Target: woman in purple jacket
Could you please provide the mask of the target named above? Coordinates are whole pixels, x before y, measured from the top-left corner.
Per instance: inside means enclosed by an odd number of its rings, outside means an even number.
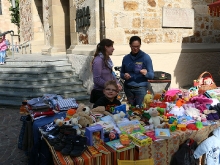
[[[7,47],[7,46],[5,42],[5,36],[0,36],[0,65],[3,65],[5,62],[5,58]]]
[[[108,39],[103,39],[97,46],[96,51],[94,55],[94,57],[92,61],[92,67],[93,77],[94,87],[91,93],[90,100],[91,103],[95,103],[100,97],[104,96],[103,91],[105,82],[106,82],[110,80],[115,80],[117,81],[115,76],[114,75],[112,70],[113,66],[113,63],[110,57],[112,54],[114,50],[113,44],[115,43],[112,40]],[[118,83],[119,89],[121,89],[122,88]]]

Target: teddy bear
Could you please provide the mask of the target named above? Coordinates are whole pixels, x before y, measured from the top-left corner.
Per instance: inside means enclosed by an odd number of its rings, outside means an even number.
[[[73,116],[70,120],[66,121],[65,120],[63,124],[69,126],[74,126],[72,128],[76,129],[77,133],[77,135],[80,135],[81,133],[80,127],[81,129],[82,127],[79,123],[79,121],[80,117],[73,118]]]
[[[78,108],[76,109],[76,113],[71,117],[74,118],[75,118],[79,117],[79,119],[78,123],[84,128],[92,124],[93,122],[92,118],[90,117],[91,111],[90,113],[90,108],[84,104],[83,103],[79,103],[81,104],[78,104]]]
[[[118,114],[114,114],[113,117],[114,120],[116,124],[121,122],[123,118],[124,118],[126,114],[122,111],[121,110]]]
[[[163,121],[163,118],[159,116],[159,111],[158,113],[157,108],[154,108],[152,107],[147,111],[151,117],[149,121],[149,123],[154,125],[154,128],[161,128],[166,124],[164,123],[161,124],[161,121]]]
[[[110,112],[106,111],[104,106],[99,106],[97,107],[92,109],[91,112],[91,113],[95,115],[96,114],[101,114],[107,116],[108,115],[112,116],[112,114]]]
[[[144,96],[143,107],[145,108],[149,108],[150,106],[151,101],[152,103],[153,98],[152,94],[147,94]]]
[[[84,128],[92,124],[93,122],[92,118],[86,113],[83,111],[81,111],[76,113],[71,117],[74,118],[80,117],[78,123]]]
[[[89,107],[82,103],[81,102],[78,106],[77,111],[76,109],[76,113],[84,111],[82,112],[84,112],[88,115],[90,115],[91,114],[90,109]]]

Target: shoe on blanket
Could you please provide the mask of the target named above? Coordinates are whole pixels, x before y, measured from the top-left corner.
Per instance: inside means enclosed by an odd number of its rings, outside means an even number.
[[[78,137],[74,140],[73,145],[74,146],[72,151],[70,152],[70,156],[76,157],[81,156],[86,149],[87,149],[87,144],[86,146],[87,142],[87,137],[77,136]]]
[[[65,146],[61,151],[62,155],[66,155],[64,156],[70,155],[71,151],[72,151],[74,146],[74,142],[76,138],[76,136],[74,135],[67,135],[66,139],[65,140]]]

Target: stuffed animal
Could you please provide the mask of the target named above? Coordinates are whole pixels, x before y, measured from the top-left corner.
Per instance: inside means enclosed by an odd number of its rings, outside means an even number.
[[[157,108],[154,108],[152,107],[147,111],[151,117],[149,121],[149,123],[154,125],[155,128],[161,128],[166,124],[164,123],[161,124],[161,121],[163,121],[163,118],[159,116],[159,111],[158,113]]]
[[[93,122],[92,118],[83,111],[82,111],[75,113],[72,117],[72,118],[76,118],[79,117],[79,119],[78,123],[84,128],[88,126],[93,123]]]
[[[96,115],[97,114],[101,114],[107,116],[108,115],[112,116],[112,114],[110,112],[106,111],[104,106],[99,106],[97,107],[92,109],[91,112],[92,114]]]
[[[121,113],[115,114],[114,113],[113,118],[116,124],[121,122],[123,118],[124,118],[126,114],[122,111],[119,112]]]
[[[91,114],[90,109],[90,108],[82,103],[81,102],[78,106],[77,111],[76,109],[77,114],[79,112],[83,112],[81,111],[85,112],[88,116],[89,115]]]
[[[146,94],[144,98],[143,105],[144,108],[149,108],[150,107],[150,103],[153,101],[153,97],[152,94]]]
[[[67,110],[66,115],[65,121],[66,120],[70,120],[75,113],[76,113],[76,109],[70,108],[72,109]]]
[[[183,116],[185,113],[185,111],[183,107],[181,106],[182,107],[175,106],[168,112],[171,114],[173,114],[177,116]]]
[[[212,79],[213,78],[208,77],[203,79],[203,84],[206,85],[210,85],[214,83]]]
[[[55,124],[60,127],[64,124],[64,118],[59,119],[55,118],[57,119],[54,119]]]
[[[65,120],[64,125],[69,125],[73,126],[74,130],[75,128],[77,132],[77,135],[80,135],[81,133],[80,127],[81,129],[82,127],[78,122],[80,118],[81,117],[76,117],[78,118],[72,118],[68,121],[66,121]]]

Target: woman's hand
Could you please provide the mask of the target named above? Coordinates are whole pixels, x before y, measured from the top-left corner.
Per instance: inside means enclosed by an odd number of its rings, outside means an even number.
[[[125,73],[124,76],[125,79],[127,80],[131,78],[131,76],[127,73]]]
[[[147,74],[147,70],[146,69],[142,69],[141,68],[140,73],[145,76]]]

